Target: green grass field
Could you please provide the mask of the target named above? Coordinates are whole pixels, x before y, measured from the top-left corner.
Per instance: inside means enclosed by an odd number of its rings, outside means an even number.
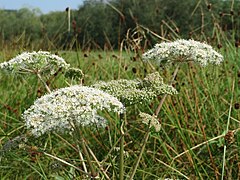
[[[154,114],[162,97],[158,97],[148,104],[136,104],[127,108],[126,117],[126,124],[124,128],[124,170],[123,175],[124,179],[128,179],[141,152],[142,146],[146,145],[136,170],[135,179],[162,179],[166,178],[177,179],[221,179],[238,179],[240,175],[240,67],[240,55],[239,49],[227,42],[219,51],[224,57],[224,62],[218,66],[210,66],[203,68],[191,63],[182,64],[173,84],[180,94],[167,97],[158,116],[161,126],[161,132],[151,132],[147,142],[143,143],[148,130],[138,115],[140,111]],[[45,88],[37,78],[29,75],[21,76],[0,72],[0,147],[1,151],[0,162],[0,179],[89,179],[79,169],[84,170],[81,154],[78,150],[77,145],[71,135],[54,133],[36,138],[30,137],[27,142],[14,140],[15,137],[28,133],[20,114],[31,105],[39,97],[46,93]],[[83,85],[90,85],[100,80],[107,81],[115,79],[126,79],[143,78],[151,72],[158,71],[166,83],[170,81],[175,66],[164,69],[158,68],[154,69],[148,64],[143,63],[132,51],[61,51],[57,53],[74,67],[80,68],[85,75],[83,81]],[[119,150],[121,133],[119,117],[111,113],[103,112],[104,116],[110,121],[107,128],[94,131],[90,128],[82,128],[82,133],[88,146],[95,156],[90,155],[95,169],[99,174],[100,179],[118,179],[120,170],[120,154]],[[55,89],[73,84],[77,84],[80,82],[66,80],[60,72],[48,82],[50,88]],[[4,49],[0,54],[0,62],[6,61],[18,54],[18,52]]]

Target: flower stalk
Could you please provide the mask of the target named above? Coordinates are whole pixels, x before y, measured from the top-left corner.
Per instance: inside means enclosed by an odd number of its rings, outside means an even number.
[[[134,166],[129,179],[132,180],[133,180],[135,174],[138,167],[139,163],[141,159],[147,143],[149,137],[151,130],[150,132],[150,127],[149,126],[147,132],[146,132],[143,140],[143,144],[141,148],[140,153],[138,156],[137,160]]]
[[[90,168],[91,174],[91,178],[95,178],[99,175],[98,174],[95,170],[92,162],[90,158],[90,156],[85,145],[85,141],[83,137],[82,138],[82,134],[80,138],[80,143],[84,154],[87,160],[87,162]]]
[[[124,179],[124,137],[125,135],[124,130],[124,126],[126,117],[126,113],[122,114],[120,114],[120,119],[121,123],[120,132],[121,133],[120,136],[121,134],[120,141],[120,168],[119,175],[119,179],[122,180]]]
[[[167,96],[167,94],[164,94],[160,102],[159,103],[159,104],[155,112],[155,115],[158,116],[160,111]],[[170,82],[171,86],[173,82],[177,75],[179,68],[179,64],[178,64],[174,72],[171,80]]]
[[[47,84],[42,78],[40,74],[41,73],[36,73],[37,76],[42,83],[46,89],[48,93],[51,93],[51,91],[48,85]]]

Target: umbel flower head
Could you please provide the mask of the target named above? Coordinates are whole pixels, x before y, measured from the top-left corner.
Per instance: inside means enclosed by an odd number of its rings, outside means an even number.
[[[164,84],[163,80],[160,76],[158,72],[154,72],[156,73],[149,74],[142,80],[138,79],[130,80],[123,79],[117,80],[113,80],[108,82],[104,82],[102,81],[92,85],[92,87],[103,90],[104,91],[118,98],[125,106],[132,105],[137,103],[141,103],[145,101],[149,101],[161,94],[177,94],[177,92],[172,86]]]
[[[149,128],[153,128],[152,127],[154,128],[156,132],[159,132],[161,128],[161,125],[158,120],[156,116],[152,115],[152,116],[146,113],[142,112],[141,111],[139,115],[142,121],[142,123],[147,124],[145,125],[149,125]]]
[[[143,60],[145,61],[152,60],[156,62],[156,64],[161,65],[175,63],[192,61],[201,65],[201,66],[205,66],[209,64],[216,64],[216,65],[220,64],[223,60],[223,56],[214,50],[210,45],[196,41],[192,40],[187,40],[182,39],[172,42],[165,42],[158,44],[154,45],[156,46],[143,54]]]
[[[47,71],[50,71],[50,74],[54,74],[58,69],[63,68],[67,69],[70,65],[66,63],[64,59],[58,56],[46,51],[42,51],[34,52],[36,51],[32,52],[25,52],[6,62],[1,63],[0,65],[0,69],[6,70],[15,73],[39,73]]]
[[[26,123],[27,128],[31,128],[32,135],[39,136],[47,132],[54,131],[72,130],[73,128],[72,124],[76,125],[86,126],[94,124],[101,125],[101,123],[104,127],[105,119],[97,114],[98,111],[105,110],[120,113],[124,111],[124,107],[122,103],[118,101],[118,99],[100,90],[89,87],[76,85],[74,86],[59,89],[49,94],[47,94],[36,100],[33,105],[24,112],[22,116]]]

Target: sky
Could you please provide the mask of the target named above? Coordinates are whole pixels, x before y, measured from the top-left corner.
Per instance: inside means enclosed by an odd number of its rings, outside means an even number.
[[[8,9],[15,10],[26,7],[31,9],[35,8],[39,8],[40,9],[42,13],[48,13],[52,11],[63,11],[67,8],[65,7],[69,7],[72,9],[78,9],[79,6],[82,5],[84,0],[0,0],[0,9]]]

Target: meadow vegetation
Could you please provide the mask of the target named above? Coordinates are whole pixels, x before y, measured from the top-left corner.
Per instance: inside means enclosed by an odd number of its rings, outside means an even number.
[[[52,71],[54,67],[42,71],[39,78],[37,70],[22,74],[8,72],[0,67],[0,179],[88,179],[96,177],[103,179],[239,179],[240,175],[240,55],[239,48],[240,44],[239,33],[240,28],[239,15],[239,1],[224,1],[225,9],[214,1],[196,1],[189,6],[192,15],[189,19],[191,31],[175,13],[180,11],[170,12],[169,8],[165,8],[169,14],[159,17],[163,13],[160,8],[152,18],[151,25],[146,23],[137,10],[142,9],[137,1],[126,1],[130,4],[118,4],[120,1],[114,1],[107,6],[93,1],[85,1],[85,5],[79,8],[78,14],[84,13],[89,19],[88,23],[103,26],[105,22],[91,21],[91,8],[98,8],[99,12],[103,12],[103,8],[111,8],[112,18],[118,19],[111,25],[117,33],[96,30],[92,27],[93,34],[97,32],[106,34],[94,37],[85,25],[85,30],[77,33],[73,28],[68,37],[66,32],[51,32],[55,34],[48,36],[36,33],[39,38],[32,39],[25,34],[28,29],[22,30],[22,34],[13,34],[3,37],[3,30],[1,37],[0,63],[7,61],[26,51],[48,50],[53,54],[62,58],[73,68],[69,72],[62,68]],[[108,93],[112,91],[109,86],[123,87],[122,94],[114,89],[112,95],[118,97],[125,107],[124,113],[111,112],[106,109],[98,108],[91,114],[102,118],[104,127],[94,126],[78,126],[73,123],[73,131],[52,131],[37,137],[27,128],[23,113],[40,99],[46,97],[53,92],[56,97],[60,88],[79,85],[88,86],[92,88],[100,87]],[[203,67],[196,63],[190,61],[179,64],[175,63],[164,65],[144,60],[143,53],[154,47],[155,42],[171,42],[184,38],[189,38],[210,44],[224,59],[221,63],[213,64]],[[175,89],[179,93],[170,93],[162,92],[145,101],[137,102],[127,104],[129,90],[140,92],[135,97],[141,93],[153,92],[152,85],[162,84]],[[162,77],[161,84],[156,79],[150,81],[149,75],[156,73]],[[54,18],[56,14],[42,15],[42,17]],[[162,21],[157,32],[157,20]],[[61,29],[55,23],[54,29]],[[152,4],[148,8],[157,7]],[[170,62],[175,59],[165,59]],[[130,7],[127,12],[125,7]],[[137,22],[135,17],[140,18]],[[170,18],[171,13],[175,15]],[[50,25],[46,30],[51,29]],[[50,21],[46,18],[45,22]]]

